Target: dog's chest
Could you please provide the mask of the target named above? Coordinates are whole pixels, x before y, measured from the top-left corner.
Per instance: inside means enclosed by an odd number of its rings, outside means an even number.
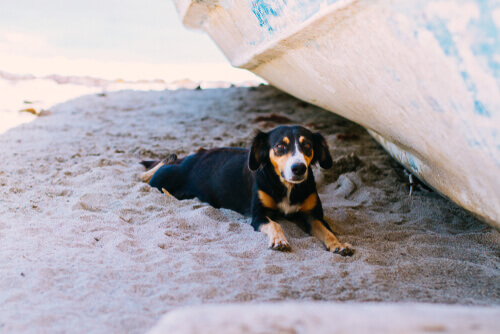
[[[290,188],[288,189],[287,190],[287,194],[283,198],[281,202],[277,203],[277,205],[278,209],[286,215],[292,214],[298,212],[300,208],[300,205],[298,204],[291,205],[290,202],[291,188]]]

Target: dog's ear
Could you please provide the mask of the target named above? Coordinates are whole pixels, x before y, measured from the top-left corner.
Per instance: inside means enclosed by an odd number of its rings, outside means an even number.
[[[268,133],[263,132],[259,130],[255,134],[250,150],[248,160],[248,165],[250,170],[254,171],[258,169],[266,160],[266,158],[269,152],[268,143]]]
[[[312,134],[313,141],[314,159],[312,163],[319,162],[320,167],[324,169],[328,169],[332,167],[333,163],[332,158],[330,154],[328,145],[324,137],[318,132]]]

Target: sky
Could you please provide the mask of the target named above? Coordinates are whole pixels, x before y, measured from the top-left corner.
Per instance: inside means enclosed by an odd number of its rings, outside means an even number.
[[[0,70],[13,73],[32,73],[36,75],[60,74],[67,75],[83,75],[98,76],[110,79],[122,78],[127,79],[181,79],[187,77],[196,80],[218,80],[241,81],[256,78],[247,71],[232,69],[223,54],[205,33],[187,30],[181,23],[172,0],[88,0],[84,1],[68,0],[1,0],[0,5]]]

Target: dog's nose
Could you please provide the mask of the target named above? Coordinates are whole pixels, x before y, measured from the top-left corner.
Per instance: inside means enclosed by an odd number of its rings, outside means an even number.
[[[307,169],[306,165],[302,163],[298,163],[291,166],[291,170],[294,175],[299,176],[304,175]]]

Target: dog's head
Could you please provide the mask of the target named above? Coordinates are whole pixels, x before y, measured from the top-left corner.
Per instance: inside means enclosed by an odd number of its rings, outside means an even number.
[[[313,133],[305,128],[300,126],[279,126],[267,133],[258,131],[253,140],[249,155],[248,163],[251,170],[256,170],[262,166],[269,164],[274,167],[274,170],[281,180],[291,183],[301,183],[307,179],[310,165],[318,162],[321,167],[326,169],[331,168],[333,164],[329,149],[325,139],[319,132]]]

